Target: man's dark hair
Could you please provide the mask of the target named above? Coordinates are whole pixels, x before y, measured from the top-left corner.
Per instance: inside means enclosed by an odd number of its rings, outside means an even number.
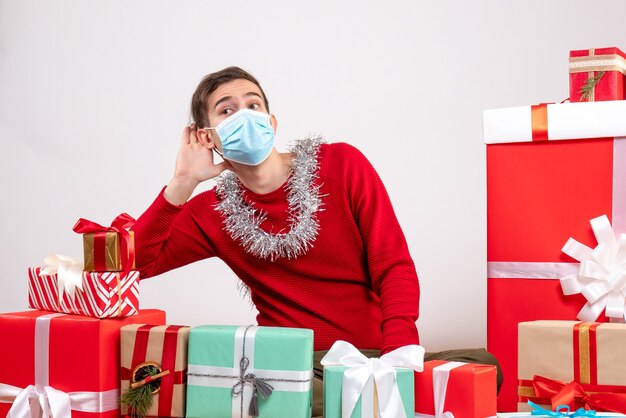
[[[231,66],[216,72],[206,75],[201,81],[197,87],[192,97],[191,104],[191,112],[192,118],[198,127],[207,127],[211,126],[207,116],[208,106],[207,100],[209,95],[215,91],[222,84],[238,79],[245,79],[255,84],[260,90],[262,94],[266,110],[269,112],[269,104],[265,93],[256,78],[246,71],[236,66]]]

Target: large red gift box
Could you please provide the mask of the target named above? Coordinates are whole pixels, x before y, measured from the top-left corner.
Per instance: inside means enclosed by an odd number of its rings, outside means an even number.
[[[496,366],[457,362],[450,362],[438,360],[424,362],[424,370],[420,373],[415,373],[415,403],[416,417],[426,417],[441,416],[448,411],[456,418],[484,418],[496,416],[496,397],[497,389]]]
[[[574,102],[591,101],[622,100],[626,99],[626,55],[616,47],[602,48],[571,51],[569,60],[570,84],[570,100]],[[595,85],[588,92],[584,92],[583,88],[588,82]]]
[[[82,272],[82,288],[75,288],[73,294],[63,290],[63,286],[59,286],[59,278],[57,274],[41,274],[42,267],[35,267],[28,270],[29,278],[29,307],[31,308],[103,318],[121,317],[135,315],[139,307],[139,271],[131,271],[125,275],[119,272]]]
[[[119,418],[120,358],[120,328],[126,324],[143,323],[160,325],[165,323],[165,312],[157,310],[142,310],[137,315],[116,319],[103,319],[34,310],[25,312],[0,314],[0,334],[3,338],[0,350],[0,416],[6,416],[13,404],[21,412],[40,408],[37,399],[44,402],[44,408],[51,407],[54,418],[69,418],[69,412],[73,418]],[[61,407],[66,403],[71,405],[71,412]],[[29,397],[34,398],[29,408]]]
[[[588,221],[604,214],[613,219],[614,230],[626,232],[626,139],[615,137],[626,136],[626,100],[545,105],[491,110],[484,111],[484,132],[487,145],[487,197],[488,317],[487,326],[488,350],[498,358],[504,374],[504,382],[498,400],[499,412],[515,411],[517,394],[517,326],[519,322],[543,319],[575,319],[586,301],[582,295],[564,296],[558,279],[577,274],[580,265],[561,251],[570,236],[593,248],[597,244]]]

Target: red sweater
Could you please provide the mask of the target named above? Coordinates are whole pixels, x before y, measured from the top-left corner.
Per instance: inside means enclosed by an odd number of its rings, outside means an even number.
[[[319,152],[319,179],[323,210],[317,213],[320,228],[317,238],[307,252],[295,259],[264,260],[249,254],[225,232],[222,216],[214,207],[218,199],[214,189],[201,193],[182,206],[175,206],[166,201],[162,193],[139,219],[134,227],[138,268],[143,279],[203,259],[215,256],[223,260],[250,289],[251,297],[259,312],[257,319],[259,325],[308,328],[314,330],[316,350],[326,350],[338,339],[345,340],[362,349],[379,349],[384,353],[401,346],[419,343],[415,322],[418,316],[419,290],[417,275],[402,232],[383,183],[369,162],[356,148],[344,143],[321,144]],[[284,185],[273,192],[261,195],[245,189],[245,199],[269,214],[261,227],[267,231],[287,231],[287,193]]]

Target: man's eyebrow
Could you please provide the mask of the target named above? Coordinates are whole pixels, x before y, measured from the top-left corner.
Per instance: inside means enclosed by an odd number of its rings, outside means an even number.
[[[215,103],[214,108],[217,108],[218,105],[223,102],[232,99],[232,96],[226,96],[220,99]]]
[[[256,96],[260,98],[260,99],[264,99],[263,98],[259,93],[252,91],[250,92],[249,92],[244,95],[245,97]]]
[[[214,108],[217,108],[219,104],[226,101],[231,100],[233,96],[226,96],[222,98],[221,98],[215,103]],[[252,91],[251,92],[245,93],[244,96],[245,97],[255,96],[263,100],[263,98],[259,93]]]

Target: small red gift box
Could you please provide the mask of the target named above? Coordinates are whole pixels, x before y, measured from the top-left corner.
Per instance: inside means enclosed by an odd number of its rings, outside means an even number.
[[[626,55],[616,47],[591,49],[571,51],[569,61],[570,85],[570,102],[593,101],[622,100],[626,99]]]
[[[492,365],[486,365],[436,360],[425,362],[423,372],[415,374],[415,403],[416,417],[433,416],[441,416],[446,412],[452,413],[455,418],[496,417],[496,398],[497,392],[496,367]]]
[[[10,409],[19,416],[30,415],[29,409],[37,416],[39,411],[49,408],[55,418],[119,418],[120,376],[119,372],[120,356],[120,328],[127,324],[136,323],[165,324],[165,312],[157,310],[144,310],[133,316],[116,319],[104,319],[34,310],[25,312],[0,314],[0,334],[4,338],[0,348],[0,398],[0,416],[6,416]]]
[[[44,310],[103,318],[121,317],[135,315],[139,308],[139,272],[131,271],[125,276],[118,272],[86,272],[82,273],[82,288],[76,287],[71,292],[64,289],[64,285],[60,284],[57,274],[46,275],[41,273],[42,268],[29,268],[29,307]]]
[[[485,110],[484,115],[484,132],[487,145],[487,251],[488,263],[487,328],[488,350],[498,358],[504,374],[504,382],[498,398],[498,411],[516,411],[517,389],[516,385],[517,363],[517,326],[519,322],[543,319],[574,320],[587,301],[582,295],[564,296],[559,280],[577,272],[581,265],[561,251],[570,236],[593,248],[597,243],[588,221],[605,214],[610,218],[616,231],[626,233],[626,138],[626,113],[626,101],[605,101],[588,103],[572,103]],[[606,321],[603,314],[597,320]]]

